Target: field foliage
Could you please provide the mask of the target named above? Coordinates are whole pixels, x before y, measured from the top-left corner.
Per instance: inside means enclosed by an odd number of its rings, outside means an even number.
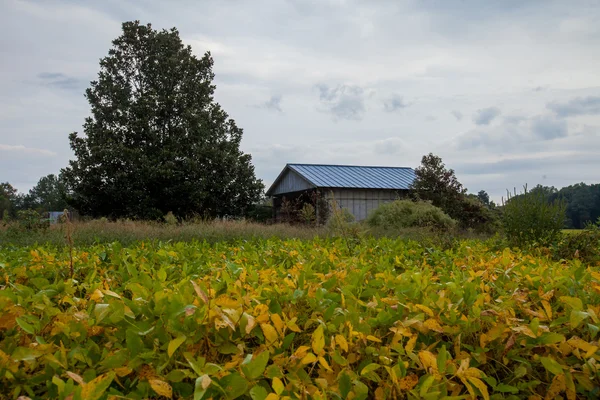
[[[600,307],[600,273],[597,265],[585,265],[578,260],[561,263],[511,250],[491,251],[483,242],[465,241],[454,250],[441,250],[410,242],[382,238],[369,240],[350,248],[333,239],[295,240],[253,240],[234,244],[210,243],[101,244],[74,250],[74,277],[69,277],[69,250],[46,247],[0,247],[0,386],[7,398],[114,399],[178,398],[193,399],[224,398],[281,399],[488,398],[597,398],[600,394],[598,339]]]

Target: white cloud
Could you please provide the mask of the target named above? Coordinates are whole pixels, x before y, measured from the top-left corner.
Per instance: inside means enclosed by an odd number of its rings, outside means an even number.
[[[33,148],[20,145],[12,145],[0,144],[0,152],[12,152],[17,153],[34,154],[48,156],[54,156],[58,155],[54,152],[46,149]]]

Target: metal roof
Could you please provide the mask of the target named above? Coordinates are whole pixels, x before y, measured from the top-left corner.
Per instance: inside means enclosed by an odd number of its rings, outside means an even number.
[[[315,187],[340,188],[384,189],[407,190],[415,179],[415,173],[413,169],[408,167],[353,166],[349,165],[296,164],[287,164],[283,171],[275,181],[267,193],[268,194],[273,191],[287,170],[291,169],[300,175]]]

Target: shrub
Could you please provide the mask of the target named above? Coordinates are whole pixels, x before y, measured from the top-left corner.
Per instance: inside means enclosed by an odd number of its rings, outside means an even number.
[[[164,216],[164,220],[166,224],[171,225],[175,225],[179,222],[178,221],[177,217],[170,211]]]
[[[396,229],[415,227],[428,227],[446,230],[452,228],[456,225],[456,221],[443,212],[440,208],[434,206],[429,202],[405,200],[397,200],[392,202],[381,205],[371,213],[367,220],[368,225],[375,227],[391,228]]]
[[[299,216],[303,223],[308,224],[313,224],[316,218],[315,208],[312,204],[306,203],[305,203],[301,209],[299,211]]]
[[[600,262],[600,218],[596,224],[587,224],[584,230],[563,236],[563,239],[558,244],[553,247],[553,254],[556,259],[580,259],[588,263],[595,263]]]
[[[526,185],[522,194],[517,195],[516,190],[512,196],[509,191],[507,200],[504,204],[503,216],[502,220],[505,233],[511,244],[519,246],[529,246],[536,245],[547,246],[557,242],[561,237],[566,217],[566,207],[563,201],[557,200],[549,203],[543,193],[539,192],[528,192]]]
[[[36,231],[43,230],[49,227],[50,224],[48,218],[43,218],[37,211],[30,209],[18,211],[17,215],[17,219],[19,228],[29,231]]]
[[[463,229],[472,229],[478,232],[492,233],[498,231],[500,227],[498,212],[487,207],[476,198],[465,196],[463,196],[459,202],[460,211],[456,218]]]

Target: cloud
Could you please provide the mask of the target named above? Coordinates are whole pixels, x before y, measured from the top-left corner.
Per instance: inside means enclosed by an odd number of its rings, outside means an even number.
[[[22,153],[31,154],[35,154],[49,156],[56,156],[55,152],[45,149],[34,148],[21,145],[12,145],[0,144],[0,152]]]
[[[533,117],[513,116],[508,116],[502,119],[501,123],[495,126],[480,126],[460,136],[456,142],[456,148],[463,150],[477,148],[486,149],[491,152],[514,151],[522,150],[527,147],[533,151],[541,146],[541,142],[545,142],[567,137],[568,135],[568,126],[566,121],[558,119],[550,115],[538,115]]]
[[[463,118],[463,114],[460,111],[454,110],[450,112],[457,120],[461,120]]]
[[[588,96],[586,97],[578,97],[565,103],[552,102],[547,104],[547,108],[554,112],[559,117],[563,118],[572,116],[587,115],[600,115],[600,96]]]
[[[473,116],[473,122],[477,125],[489,125],[492,121],[495,118],[501,114],[500,108],[494,107],[487,107],[489,108],[479,109]]]
[[[544,140],[550,140],[558,138],[565,137],[568,135],[568,129],[566,121],[562,120],[557,120],[556,118],[548,116],[537,116],[532,119],[531,124],[531,129],[534,135]]]
[[[432,122],[436,120],[436,117],[431,115],[427,115],[425,118],[425,121],[430,122]]]
[[[323,83],[316,86],[319,92],[319,98],[321,102],[322,110],[332,114],[335,120],[339,119],[354,120],[361,120],[365,112],[365,92],[360,86],[341,85],[331,88]]]
[[[37,75],[38,79],[42,80],[42,84],[47,86],[56,87],[60,89],[69,90],[79,90],[85,87],[85,82],[81,80],[66,75],[62,73],[43,72]]]
[[[389,100],[384,101],[384,110],[387,112],[394,112],[410,106],[410,104],[406,103],[401,96],[397,95],[393,95]]]
[[[281,106],[282,96],[280,95],[273,95],[269,100],[257,106],[259,108],[263,108],[269,110],[275,111],[281,113],[283,112]]]

